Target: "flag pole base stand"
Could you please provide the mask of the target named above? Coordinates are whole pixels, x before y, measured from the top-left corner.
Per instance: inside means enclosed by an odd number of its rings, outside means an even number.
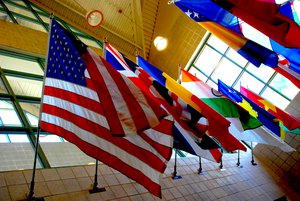
[[[107,190],[104,188],[94,187],[94,188],[89,190],[89,192],[90,194],[102,192],[105,192]]]
[[[172,178],[174,180],[182,179],[182,176],[178,175],[173,175]]]
[[[35,197],[29,198],[28,196],[28,198],[20,200],[17,201],[44,201],[46,200],[42,197]]]
[[[198,171],[198,174],[201,175],[205,175],[207,173],[204,171]]]
[[[226,169],[222,166],[220,166],[219,169],[221,171],[225,171]]]
[[[251,163],[254,167],[255,166],[257,165],[258,164],[253,161],[251,161]]]

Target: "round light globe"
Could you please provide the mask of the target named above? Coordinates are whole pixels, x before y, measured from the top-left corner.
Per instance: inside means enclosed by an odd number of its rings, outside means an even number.
[[[165,38],[160,36],[157,36],[154,41],[154,45],[158,51],[162,51],[162,50],[166,49],[168,42],[169,41]]]

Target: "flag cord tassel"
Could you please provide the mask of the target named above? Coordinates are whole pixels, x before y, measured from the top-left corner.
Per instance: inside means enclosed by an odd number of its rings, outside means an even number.
[[[104,188],[99,188],[98,185],[98,173],[97,175],[98,169],[98,161],[96,158],[95,173],[93,187],[93,188],[89,190],[90,195],[91,194],[101,192],[103,192],[107,190]]]

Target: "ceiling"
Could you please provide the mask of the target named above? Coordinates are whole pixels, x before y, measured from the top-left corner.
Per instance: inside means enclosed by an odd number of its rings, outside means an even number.
[[[84,32],[100,40],[106,39],[111,44],[130,59],[134,61],[137,53],[172,76],[177,76],[178,70],[177,68],[178,64],[185,66],[194,52],[205,32],[203,29],[191,20],[174,5],[168,5],[168,0],[87,0],[29,0],[33,3],[39,6]],[[86,18],[88,11],[98,9],[102,12],[104,20],[101,26],[94,28],[88,25]],[[165,51],[159,52],[153,47],[153,40],[157,35],[167,37],[172,44]],[[187,34],[191,30],[196,31],[198,34]],[[182,48],[178,45],[184,42],[189,44],[182,44]],[[175,51],[180,53],[180,55],[174,53]],[[187,41],[186,37],[193,42]],[[174,46],[174,42],[179,44]]]

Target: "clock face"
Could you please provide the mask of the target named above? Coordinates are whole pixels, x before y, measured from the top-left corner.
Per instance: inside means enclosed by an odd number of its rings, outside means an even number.
[[[101,25],[104,19],[102,12],[98,10],[92,10],[88,12],[86,18],[87,22],[91,27],[95,28]]]

